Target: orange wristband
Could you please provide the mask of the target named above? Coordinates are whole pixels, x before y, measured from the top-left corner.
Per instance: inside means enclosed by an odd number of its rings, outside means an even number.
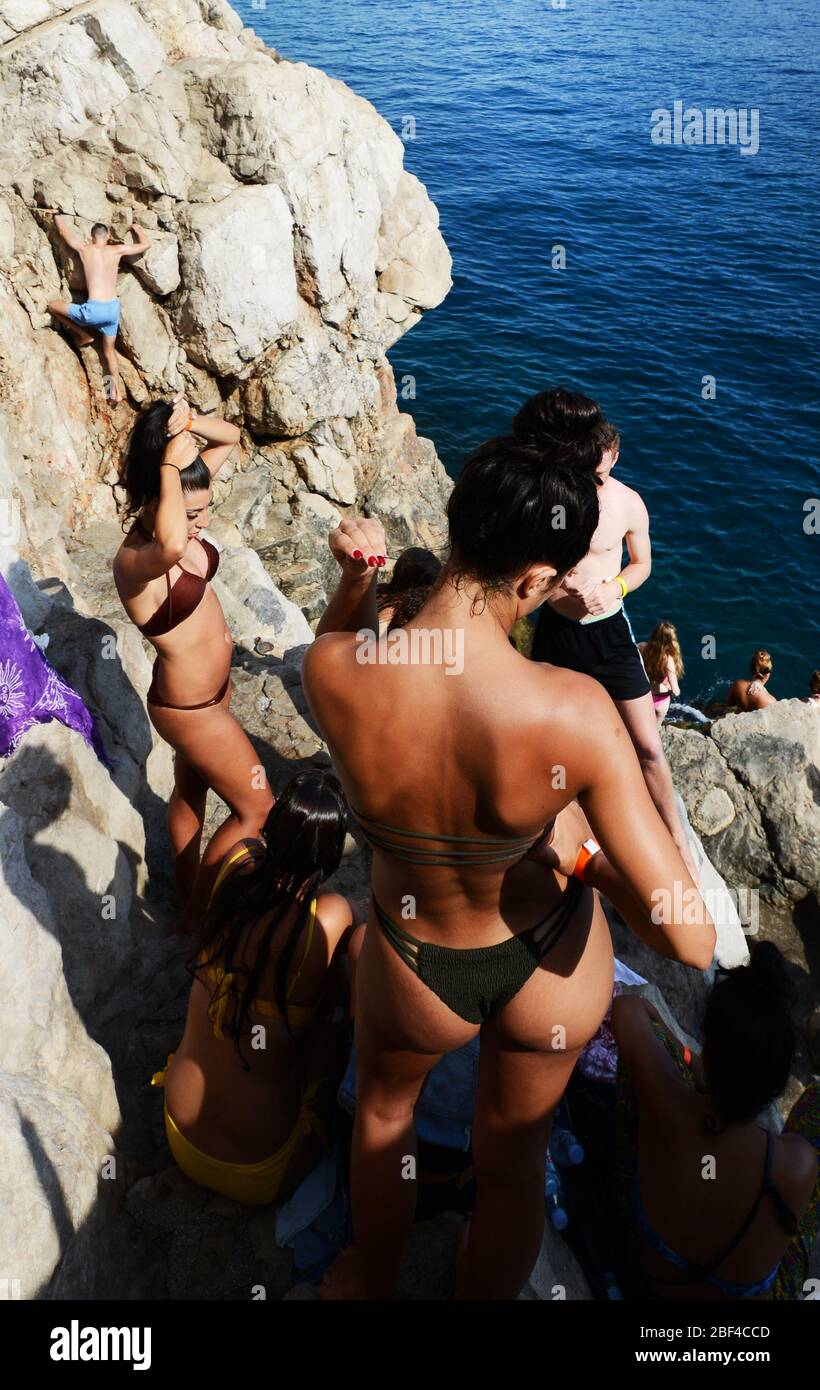
[[[595,853],[599,852],[600,847],[594,839],[590,838],[583,843],[579,850],[575,865],[572,872],[574,877],[578,878],[583,884],[586,880],[585,877],[587,865]]]
[[[194,417],[193,413],[191,413],[187,422],[183,428],[184,431],[190,431],[193,423]]]

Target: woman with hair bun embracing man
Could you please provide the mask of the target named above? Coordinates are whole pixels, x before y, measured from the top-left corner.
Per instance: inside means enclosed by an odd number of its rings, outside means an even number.
[[[347,518],[329,537],[341,575],[303,664],[303,685],[351,807],[374,851],[369,915],[356,975],[357,1104],[352,1147],[351,1182],[355,1247],[339,1255],[322,1288],[325,1297],[386,1299],[395,1296],[402,1248],[413,1217],[417,1189],[406,1160],[416,1152],[413,1111],[427,1075],[442,1055],[481,1035],[481,1058],[472,1144],[478,1192],[459,1272],[459,1298],[515,1298],[536,1261],[543,1234],[545,1150],[555,1109],[581,1050],[597,1029],[612,999],[613,955],[607,923],[592,885],[600,866],[620,886],[634,929],[659,952],[702,971],[711,962],[716,932],[704,906],[697,924],[655,920],[656,891],[666,889],[669,902],[691,900],[672,893],[676,882],[691,890],[693,880],[651,798],[616,705],[597,681],[573,671],[526,660],[507,640],[514,622],[534,611],[587,553],[599,520],[596,440],[573,436],[573,400],[546,392],[520,414],[511,434],[489,440],[469,459],[448,501],[449,556],[419,611],[405,626],[454,634],[464,655],[458,679],[444,662],[360,662],[360,628],[377,634],[376,576],[387,547],[376,518]],[[585,821],[573,804],[576,798],[598,842],[583,846]],[[563,832],[568,815],[580,826],[574,837]]]

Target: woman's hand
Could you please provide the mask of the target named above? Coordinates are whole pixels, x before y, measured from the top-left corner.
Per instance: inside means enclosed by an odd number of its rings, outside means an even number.
[[[386,561],[386,542],[382,525],[377,518],[349,517],[330,533],[329,540],[330,548],[345,577],[358,579],[368,574],[373,568],[382,567]]]
[[[533,860],[556,870],[567,877],[572,876],[578,857],[579,851],[585,840],[592,837],[590,826],[577,802],[573,801],[557,814],[551,835],[526,854],[524,858]]]
[[[180,472],[191,464],[198,455],[199,451],[196,441],[188,431],[184,431],[175,435],[169,442],[164,451],[162,462],[175,466]]]
[[[377,635],[379,631],[379,617],[376,604],[376,572],[386,561],[386,543],[382,525],[377,518],[348,517],[329,534],[330,549],[341,568],[341,576],[316,629],[316,638],[330,633],[367,631]]]
[[[613,580],[598,582],[585,597],[587,613],[594,616],[600,616],[608,612],[621,594],[620,586]]]
[[[193,418],[192,410],[183,393],[176,393],[171,402],[173,409],[168,422],[167,431],[169,437],[176,437],[179,433],[187,430]]]

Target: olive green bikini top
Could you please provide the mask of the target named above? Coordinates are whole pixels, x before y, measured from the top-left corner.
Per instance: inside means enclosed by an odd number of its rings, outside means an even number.
[[[535,836],[519,837],[463,836],[414,831],[389,825],[364,815],[348,803],[352,813],[360,824],[364,836],[372,846],[406,862],[422,865],[431,864],[453,866],[476,864],[488,864],[521,858],[551,833],[555,818],[549,821]],[[382,831],[413,839],[438,841],[464,845],[463,849],[455,848],[439,853],[421,846],[411,851],[384,839]],[[467,844],[480,848],[467,849]]]

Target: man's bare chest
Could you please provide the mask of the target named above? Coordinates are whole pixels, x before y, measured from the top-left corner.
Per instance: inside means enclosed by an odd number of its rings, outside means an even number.
[[[590,545],[590,554],[596,555],[606,554],[621,547],[628,527],[622,507],[616,505],[602,510],[602,514]]]

